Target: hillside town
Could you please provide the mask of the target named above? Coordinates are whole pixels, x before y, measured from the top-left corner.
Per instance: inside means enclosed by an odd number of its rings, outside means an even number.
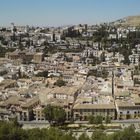
[[[66,113],[66,121],[84,121],[88,120],[89,116],[102,116],[104,121],[108,117],[112,120],[119,120],[140,119],[140,27],[121,26],[117,21],[112,23],[106,23],[98,25],[93,25],[81,24],[72,26],[52,27],[42,27],[20,26],[16,26],[13,22],[10,27],[1,27],[0,30],[0,105],[0,120],[10,120],[16,117],[18,121],[42,121],[47,120],[43,111],[47,105],[62,107]]]
[[[140,140],[140,0],[55,0],[1,0],[0,3],[0,140]]]

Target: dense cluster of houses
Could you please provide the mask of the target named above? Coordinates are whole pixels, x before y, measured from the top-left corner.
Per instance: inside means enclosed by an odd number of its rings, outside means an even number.
[[[46,120],[42,110],[49,104],[57,106],[60,106],[65,109],[67,116],[67,120],[78,120],[82,121],[87,120],[88,116],[93,115],[95,116],[100,115],[105,119],[108,115],[112,120],[119,119],[136,119],[140,118],[140,92],[139,77],[140,47],[139,43],[135,45],[135,49],[132,49],[132,54],[127,57],[130,61],[130,66],[123,64],[124,56],[118,52],[114,56],[114,51],[109,51],[103,48],[101,42],[97,42],[82,40],[77,40],[73,36],[79,34],[85,38],[92,37],[95,31],[97,31],[100,26],[94,25],[96,26],[81,25],[69,27],[51,28],[15,27],[12,23],[12,28],[2,29],[0,30],[1,42],[0,40],[1,47],[8,49],[15,49],[12,51],[5,52],[5,57],[0,57],[0,120],[9,120],[16,117],[20,121],[28,121],[35,120],[37,121]],[[121,38],[126,38],[129,31],[135,31],[137,28],[114,28],[110,25],[112,28],[107,29],[109,33],[108,38],[112,39]],[[59,80],[65,81],[66,85],[60,87],[54,84],[54,83]],[[41,75],[42,72],[47,72],[47,76]],[[112,46],[117,47],[118,44],[113,43]],[[56,52],[51,53],[54,49]],[[66,51],[71,50],[73,51]]]

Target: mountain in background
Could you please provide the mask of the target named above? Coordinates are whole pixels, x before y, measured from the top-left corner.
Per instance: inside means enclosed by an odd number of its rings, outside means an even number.
[[[140,15],[136,15],[138,16],[129,16],[118,20],[114,22],[113,23],[117,25],[126,26],[140,26]]]

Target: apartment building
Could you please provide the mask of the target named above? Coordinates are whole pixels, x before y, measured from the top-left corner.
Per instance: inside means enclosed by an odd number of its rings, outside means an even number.
[[[138,100],[138,99],[134,101],[135,100],[126,99],[124,100],[116,100],[116,101],[115,105],[116,103],[117,118],[117,119],[121,120],[126,119],[136,119],[140,118],[140,100]]]
[[[2,116],[9,115],[7,118],[10,118],[10,116],[18,117],[16,118],[20,121],[29,121],[34,119],[33,108],[37,106],[39,104],[39,100],[38,97],[29,98],[25,98],[20,96],[12,96],[10,97],[6,100],[2,102],[1,101],[0,108],[1,110],[5,110],[7,111],[6,114],[2,114]],[[7,112],[10,112],[8,115]]]
[[[114,120],[116,117],[115,110],[115,106],[112,102],[112,104],[99,104],[101,105],[97,104],[78,104],[74,106],[73,111],[74,120],[87,120],[87,118],[91,115],[95,116],[99,115],[103,117],[104,120],[107,116],[111,116],[109,117]]]
[[[44,106],[40,105],[36,106],[33,110],[34,118],[36,121],[40,121],[45,120],[45,116],[43,112]]]
[[[87,118],[91,115],[95,116],[99,115],[103,116],[103,120],[104,119],[108,116],[110,116],[110,118],[114,120],[116,117],[116,112],[114,101],[112,97],[110,96],[100,96],[100,94],[94,93],[90,92],[92,93],[86,92],[88,93],[85,93],[79,96],[78,97],[74,105],[73,110],[73,114],[74,120],[87,120]]]

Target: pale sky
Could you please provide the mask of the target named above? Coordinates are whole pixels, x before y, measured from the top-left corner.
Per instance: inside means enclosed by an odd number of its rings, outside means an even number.
[[[0,0],[0,26],[6,26],[10,25],[11,22],[13,22],[17,25],[25,25],[46,26],[53,26],[77,24],[81,24],[85,23],[89,24],[93,24],[101,22],[106,22],[115,20],[131,15],[140,15],[140,0]]]

